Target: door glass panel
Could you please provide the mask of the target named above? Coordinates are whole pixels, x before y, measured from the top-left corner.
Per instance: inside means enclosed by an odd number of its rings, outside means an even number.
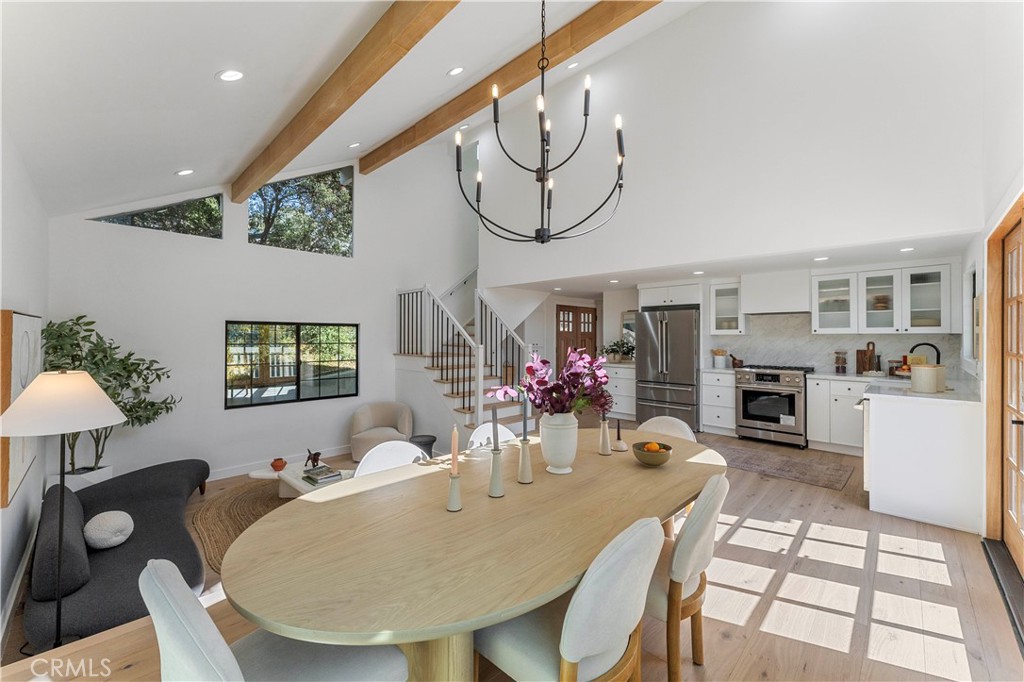
[[[1016,520],[1020,518],[1019,513],[1018,490],[1017,475],[1010,475],[1008,478],[1008,502],[1007,509],[1012,517]]]
[[[1011,464],[1013,464],[1015,468],[1018,462],[1019,442],[1019,428],[1008,424],[1007,432],[1009,436],[1009,442],[1007,450],[1007,456]]]
[[[865,277],[864,304],[866,325],[870,328],[895,328],[894,290],[896,283],[896,276],[892,274],[880,274]]]
[[[819,280],[817,291],[817,305],[820,328],[831,329],[851,328],[851,281],[848,277],[830,280]]]
[[[942,325],[941,302],[941,272],[931,272],[911,273],[910,278],[909,309],[910,313],[910,327],[937,327]]]
[[[1018,392],[1019,385],[1018,380],[1018,361],[1016,357],[1009,357],[1006,359],[1007,381],[1007,404],[1011,409],[1019,411]]]

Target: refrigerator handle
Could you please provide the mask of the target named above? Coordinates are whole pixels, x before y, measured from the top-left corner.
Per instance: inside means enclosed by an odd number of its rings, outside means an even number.
[[[666,335],[665,331],[666,321],[659,316],[659,346],[658,369],[659,374],[664,374],[666,371],[665,363],[666,341]]]
[[[669,374],[670,351],[669,349],[670,339],[668,319],[666,318],[664,324],[663,341],[662,350],[664,359],[663,364],[663,374]]]

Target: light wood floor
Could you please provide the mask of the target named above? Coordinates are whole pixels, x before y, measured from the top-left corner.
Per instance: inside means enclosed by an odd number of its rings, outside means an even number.
[[[715,561],[709,570],[704,624],[705,666],[690,665],[689,626],[682,625],[683,677],[687,680],[923,680],[928,679],[1023,680],[1024,664],[977,536],[870,512],[862,489],[861,459],[808,450],[802,453],[811,460],[849,462],[856,470],[843,491],[834,491],[739,470],[729,471],[731,487],[720,521]],[[64,648],[64,658],[112,659],[110,680],[158,680],[158,657],[148,619],[144,619]],[[644,619],[644,680],[666,679],[664,624]],[[222,601],[209,609],[229,642],[253,628]],[[700,434],[701,441],[770,450],[786,446]],[[19,680],[31,677],[29,660],[0,669],[2,679]],[[248,478],[212,482],[206,496],[215,495]],[[503,680],[505,676],[485,662],[480,673],[483,680]]]

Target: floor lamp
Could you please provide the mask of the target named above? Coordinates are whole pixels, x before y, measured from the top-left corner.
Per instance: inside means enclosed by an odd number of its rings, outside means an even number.
[[[55,628],[54,647],[61,646],[61,606],[62,600],[61,581],[64,522],[66,434],[101,428],[121,423],[127,418],[99,386],[88,372],[62,370],[57,372],[44,372],[39,374],[0,417],[0,435],[7,437],[28,437],[60,434],[60,485],[58,519]]]

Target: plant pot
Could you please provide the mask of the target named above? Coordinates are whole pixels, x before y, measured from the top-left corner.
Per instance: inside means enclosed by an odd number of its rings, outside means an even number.
[[[606,357],[608,362],[613,364],[621,362],[622,359],[620,353],[608,353]]]
[[[553,415],[545,414],[540,417],[540,435],[542,455],[544,460],[547,464],[546,470],[553,474],[569,474],[572,470],[571,465],[576,457],[578,438],[578,422],[576,416],[571,413]]]
[[[82,468],[77,469],[73,472],[65,472],[65,486],[72,491],[77,491],[99,482],[111,479],[113,470],[111,466],[102,466],[98,469]],[[47,487],[60,483],[59,475],[52,475],[47,477]]]

